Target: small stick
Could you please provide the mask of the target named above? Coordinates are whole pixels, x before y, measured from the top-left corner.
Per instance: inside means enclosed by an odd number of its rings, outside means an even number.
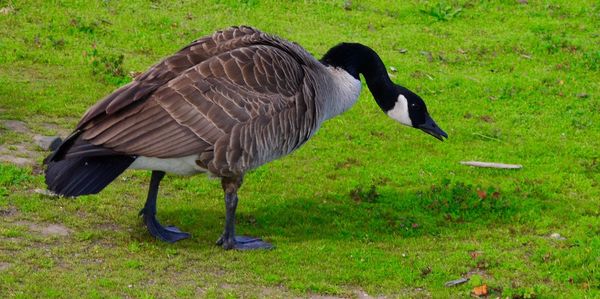
[[[470,161],[461,161],[460,164],[465,165],[477,167],[491,168],[508,169],[521,169],[523,166],[519,164],[510,164],[498,163],[490,162]]]
[[[469,278],[460,278],[458,279],[446,282],[445,285],[447,287],[451,287],[468,282],[469,280]]]
[[[496,138],[486,135],[478,133],[473,133],[471,134],[477,136],[491,140],[497,141],[500,142],[505,142],[501,140],[497,138]]]

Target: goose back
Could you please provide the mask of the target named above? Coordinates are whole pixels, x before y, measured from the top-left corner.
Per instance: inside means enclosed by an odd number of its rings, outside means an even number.
[[[94,106],[87,112],[78,125],[83,140],[95,146],[123,154],[162,158],[170,158],[197,155],[197,164],[217,176],[227,176],[236,175],[292,152],[312,136],[324,119],[325,99],[333,95],[328,90],[331,79],[324,74],[325,67],[298,45],[247,27],[234,27],[194,42],[174,55],[163,60],[131,83],[116,91]],[[77,154],[77,147],[72,147],[69,154]]]

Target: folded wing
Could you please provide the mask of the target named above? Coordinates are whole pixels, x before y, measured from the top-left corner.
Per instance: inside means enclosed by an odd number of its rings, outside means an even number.
[[[196,41],[178,53],[162,61],[129,85],[124,86],[90,109],[78,125],[83,143],[123,154],[167,158],[179,157],[197,154],[201,163],[213,173],[223,175],[239,173],[288,153],[307,140],[315,126],[315,107],[310,100],[314,94],[313,86],[309,83],[310,71],[305,66],[303,58],[305,52],[298,46],[283,42],[250,28],[239,27]],[[74,145],[67,155],[77,155],[78,147]]]

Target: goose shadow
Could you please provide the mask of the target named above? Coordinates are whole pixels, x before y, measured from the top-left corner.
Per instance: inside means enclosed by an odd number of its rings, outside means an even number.
[[[497,196],[490,193],[489,198],[481,198],[476,189],[470,190],[460,186],[443,189],[411,192],[403,192],[390,188],[384,188],[377,192],[375,196],[352,194],[337,194],[324,197],[298,197],[275,200],[271,203],[253,204],[254,209],[238,211],[237,215],[236,228],[238,233],[291,242],[302,242],[308,240],[385,240],[391,238],[414,238],[439,235],[448,230],[475,229],[512,221],[516,215],[538,207],[522,205],[519,193],[507,193]],[[212,207],[195,207],[190,209],[173,209],[164,214],[164,217],[174,220],[181,229],[192,232],[192,239],[197,239],[198,243],[216,240],[222,231],[225,216],[223,209]],[[240,199],[241,206],[244,200]]]

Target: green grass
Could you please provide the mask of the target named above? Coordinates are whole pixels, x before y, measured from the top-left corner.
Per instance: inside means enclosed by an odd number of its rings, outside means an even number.
[[[224,210],[219,182],[201,177],[185,178],[166,176],[159,197],[159,219],[193,233],[193,238],[172,245],[156,241],[145,232],[137,213],[144,203],[149,173],[128,171],[99,195],[69,199],[48,197],[32,192],[45,187],[38,168],[19,168],[6,164],[0,165],[0,297],[94,297],[277,297],[327,295],[355,297],[358,291],[393,297],[467,297],[475,286],[487,284],[493,297],[600,297],[600,6],[597,1],[450,1],[308,1],[282,3],[278,1],[0,1],[0,48],[0,119],[24,120],[36,134],[55,134],[48,124],[63,130],[72,129],[85,109],[139,72],[197,38],[230,25],[247,24],[298,42],[317,57],[340,41],[357,41],[375,48],[387,65],[397,68],[393,80],[419,93],[425,100],[434,119],[451,137],[444,144],[418,131],[401,126],[382,114],[366,88],[356,106],[345,114],[324,124],[320,132],[297,152],[248,174],[240,194],[238,232],[264,237],[278,247],[270,252],[226,252],[213,245],[222,229]],[[458,164],[464,159],[524,164],[519,171],[472,168]],[[29,137],[0,128],[0,140],[6,147],[31,142]],[[60,224],[69,229],[69,236],[40,233],[49,224]],[[443,286],[446,281],[472,275],[472,282],[449,288]],[[557,232],[567,240],[548,238]]]

